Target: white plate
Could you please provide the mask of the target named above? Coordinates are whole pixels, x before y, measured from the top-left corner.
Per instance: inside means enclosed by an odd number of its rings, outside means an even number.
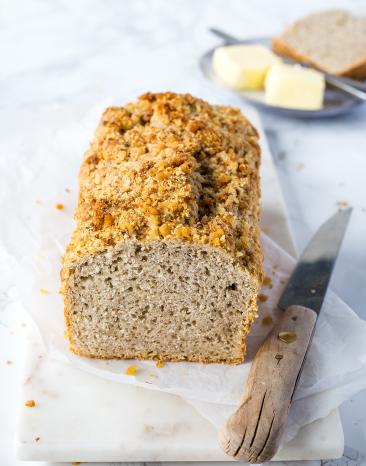
[[[334,88],[327,87],[325,92],[323,109],[317,110],[301,110],[269,105],[264,102],[264,92],[260,91],[238,90],[234,90],[225,85],[218,77],[215,73],[212,66],[212,59],[214,51],[218,46],[204,53],[200,60],[200,66],[204,76],[216,84],[225,87],[236,94],[241,96],[245,100],[249,102],[260,110],[264,110],[281,115],[292,117],[309,118],[320,118],[336,116],[349,112],[357,106],[362,103],[360,100]],[[270,48],[271,40],[267,38],[260,38],[255,41]],[[253,43],[249,40],[242,43],[244,44]]]

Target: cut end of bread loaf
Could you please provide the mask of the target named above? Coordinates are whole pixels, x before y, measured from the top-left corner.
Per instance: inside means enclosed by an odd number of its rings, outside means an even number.
[[[361,79],[366,78],[366,17],[360,17],[343,10],[327,10],[312,14],[293,23],[280,36],[273,38],[272,47],[275,52],[281,55],[286,56],[301,62],[307,63],[322,71],[339,76],[345,76]]]
[[[165,94],[145,94],[135,103],[106,110],[81,168],[79,201],[75,216],[76,227],[63,260],[62,281],[67,329],[72,351],[80,355],[98,358],[132,358],[237,363],[243,360],[246,335],[256,312],[256,298],[261,277],[262,256],[259,240],[259,169],[260,155],[257,132],[238,110],[223,106],[213,106],[189,95]]]
[[[192,361],[238,363],[243,360],[245,349],[244,339],[256,312],[257,281],[247,272],[236,265],[230,257],[216,248],[186,244],[158,242],[149,243],[130,242],[120,244],[82,262],[76,268],[71,279],[67,296],[67,317],[72,350],[79,355],[98,358],[123,358],[160,359],[172,361]]]

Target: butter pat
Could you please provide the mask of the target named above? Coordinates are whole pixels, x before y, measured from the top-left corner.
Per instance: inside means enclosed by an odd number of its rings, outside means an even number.
[[[269,69],[265,82],[265,102],[270,105],[297,109],[312,110],[322,109],[323,101],[325,86],[324,76],[320,73],[314,70],[295,65],[278,64]]]
[[[274,54],[266,47],[259,45],[234,45],[217,48],[213,56],[213,68],[216,75],[227,85],[236,89],[263,89],[265,77],[268,70],[273,64],[281,63],[281,59]]]

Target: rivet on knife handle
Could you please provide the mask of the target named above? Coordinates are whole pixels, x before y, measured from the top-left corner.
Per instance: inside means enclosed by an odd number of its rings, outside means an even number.
[[[313,310],[302,306],[290,306],[283,314],[280,320],[268,336],[255,357],[248,378],[245,392],[239,407],[233,415],[229,418],[220,431],[219,438],[220,443],[225,452],[236,459],[251,463],[262,463],[272,458],[277,451],[286,421],[291,401],[313,333],[317,316]]]

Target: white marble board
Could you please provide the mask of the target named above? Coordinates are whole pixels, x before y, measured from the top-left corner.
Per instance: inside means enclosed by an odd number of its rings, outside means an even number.
[[[22,460],[39,461],[140,461],[223,461],[230,460],[219,448],[214,427],[197,413],[191,406],[177,396],[108,381],[86,373],[55,359],[45,351],[35,331],[28,337],[22,400],[35,399],[36,408],[27,408],[21,402],[16,440],[17,457]],[[328,417],[304,427],[294,439],[280,450],[274,460],[305,460],[335,458],[341,456],[343,451],[343,431],[337,411],[333,411]],[[295,254],[286,217],[285,207],[265,136],[261,130],[261,142],[263,154],[262,167],[262,184],[263,206],[262,224],[270,236],[291,254]],[[257,115],[253,112],[249,117],[256,126],[261,127]]]

